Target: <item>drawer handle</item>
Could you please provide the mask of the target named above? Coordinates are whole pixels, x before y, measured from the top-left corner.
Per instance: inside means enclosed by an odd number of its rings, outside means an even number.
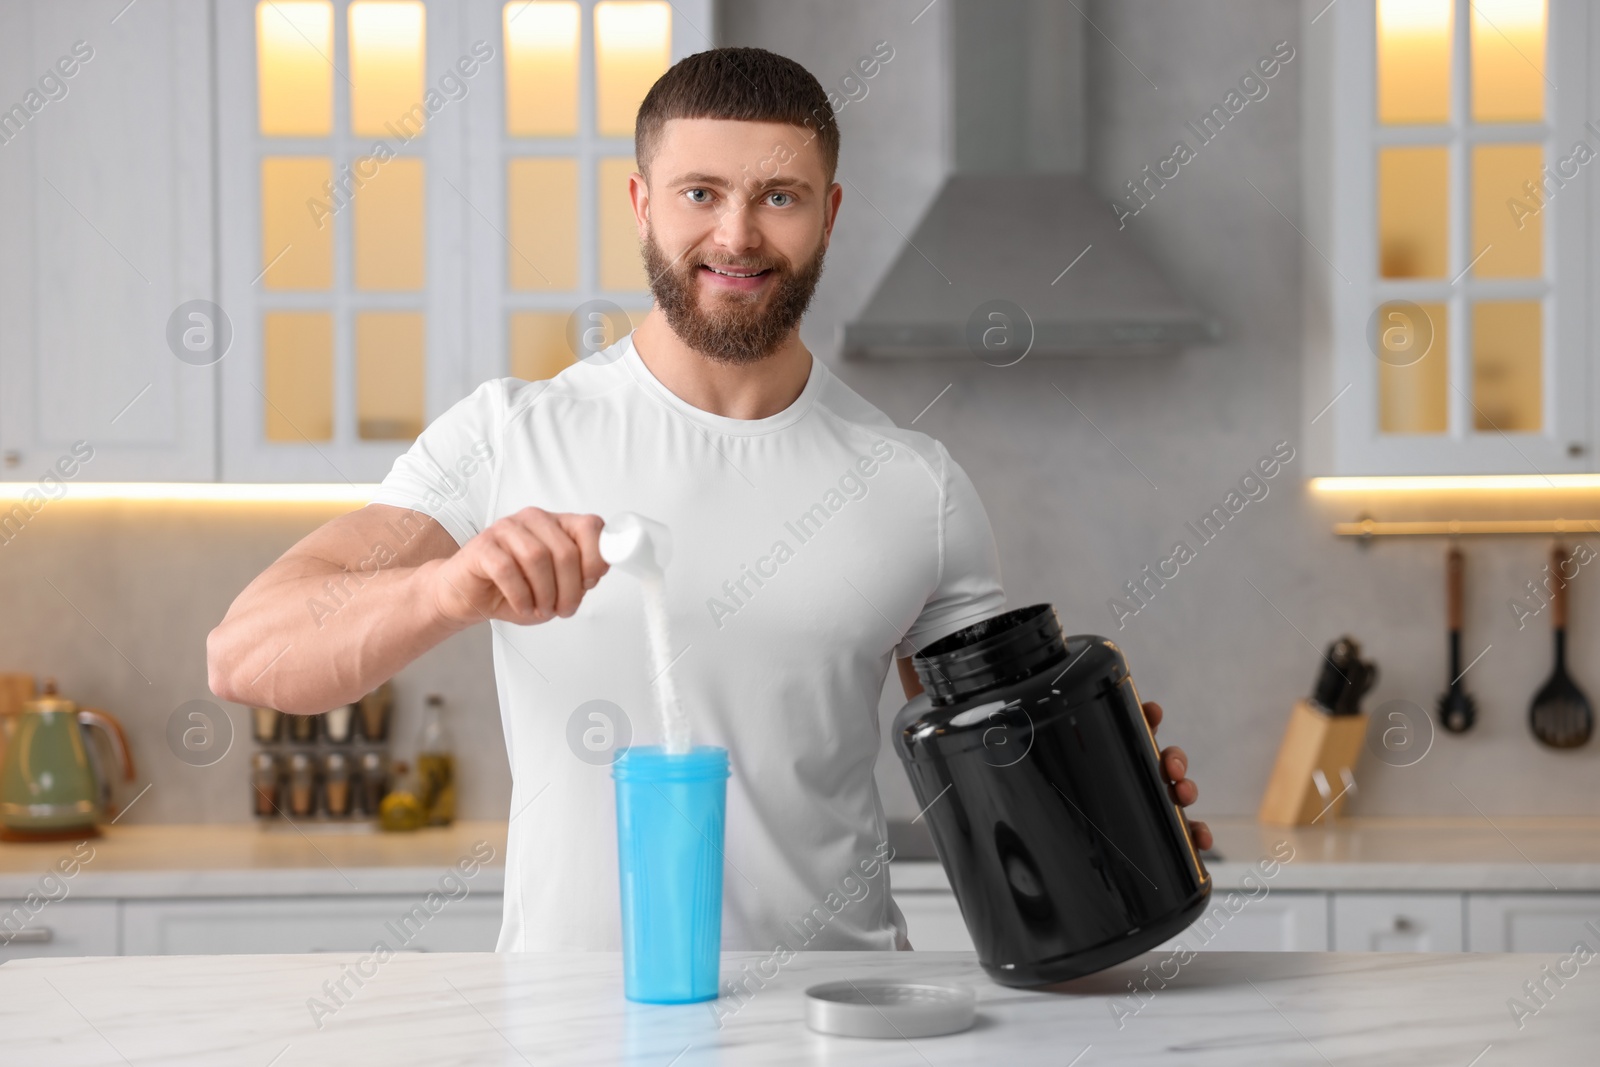
[[[1414,923],[1408,918],[1404,916],[1396,916],[1394,923],[1394,927],[1395,931],[1404,933],[1411,931],[1414,927]]]
[[[40,927],[15,931],[0,937],[0,947],[14,943],[42,944],[53,941],[53,930],[48,927]]]

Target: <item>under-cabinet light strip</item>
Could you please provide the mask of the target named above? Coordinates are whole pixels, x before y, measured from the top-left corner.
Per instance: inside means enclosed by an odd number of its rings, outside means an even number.
[[[0,482],[0,501],[19,501],[26,498],[47,500],[184,502],[349,504],[363,505],[369,502],[379,487],[376,483],[216,483],[197,482],[147,483],[74,482],[64,480],[57,482]]]

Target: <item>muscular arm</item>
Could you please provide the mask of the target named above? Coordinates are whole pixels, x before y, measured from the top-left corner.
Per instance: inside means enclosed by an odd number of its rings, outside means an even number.
[[[480,621],[496,619],[531,625],[574,613],[583,595],[608,569],[598,554],[599,517],[590,515],[551,514],[531,507],[502,519],[460,547],[441,525],[423,513],[374,503],[329,522],[302,539],[245,588],[207,639],[209,685],[219,698],[299,714],[319,713],[358,699],[445,638]]]

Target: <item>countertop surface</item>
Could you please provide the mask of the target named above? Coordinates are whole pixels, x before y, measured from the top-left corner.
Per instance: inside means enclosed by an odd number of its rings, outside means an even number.
[[[932,1067],[945,1064],[1216,1065],[1438,1064],[1479,1067],[1592,1063],[1600,981],[1568,981],[1518,1024],[1507,1004],[1552,959],[1535,955],[1208,953],[1186,960],[1154,953],[1091,977],[1040,990],[1011,990],[989,982],[970,953],[812,953],[766,964],[766,954],[724,954],[723,983],[750,973],[745,993],[697,1005],[650,1006],[623,1000],[618,954],[397,954],[383,961],[352,955],[78,958],[12,961],[0,967],[0,1024],[7,1062],[72,1067],[358,1064],[464,1065],[557,1063],[671,1065],[870,1064],[874,1067]],[[821,1036],[805,1027],[803,990],[822,981],[879,979],[965,983],[978,993],[978,1023],[964,1034],[933,1038],[870,1040]],[[1143,1000],[1129,993],[1129,982],[1157,972]]]
[[[113,826],[87,844],[94,851],[71,878],[72,895],[79,898],[115,898],[412,893],[429,889],[442,871],[487,844],[495,854],[484,866],[477,889],[491,893],[504,891],[505,822],[469,822],[407,834],[328,832],[310,823],[299,829],[283,823],[268,831],[251,824],[157,825]],[[1239,887],[1263,861],[1281,861],[1272,878],[1273,890],[1467,892],[1600,891],[1600,817],[1459,819],[1360,818],[1307,828],[1280,829],[1237,818],[1210,819],[1220,859],[1207,862],[1219,889]],[[77,842],[0,843],[0,898],[24,896],[63,860],[89,854]],[[893,862],[891,878],[896,891],[944,891],[949,885],[937,861],[902,859]]]

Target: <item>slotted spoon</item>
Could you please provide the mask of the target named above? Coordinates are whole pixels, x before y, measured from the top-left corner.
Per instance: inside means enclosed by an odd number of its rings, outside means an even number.
[[[1536,695],[1530,709],[1530,727],[1536,738],[1547,746],[1564,749],[1582,746],[1589,740],[1593,727],[1593,713],[1587,698],[1566,671],[1565,656],[1567,613],[1566,582],[1562,579],[1561,566],[1566,560],[1562,545],[1558,544],[1552,550],[1551,573],[1554,580],[1551,603],[1555,654],[1554,668],[1550,678]]]

